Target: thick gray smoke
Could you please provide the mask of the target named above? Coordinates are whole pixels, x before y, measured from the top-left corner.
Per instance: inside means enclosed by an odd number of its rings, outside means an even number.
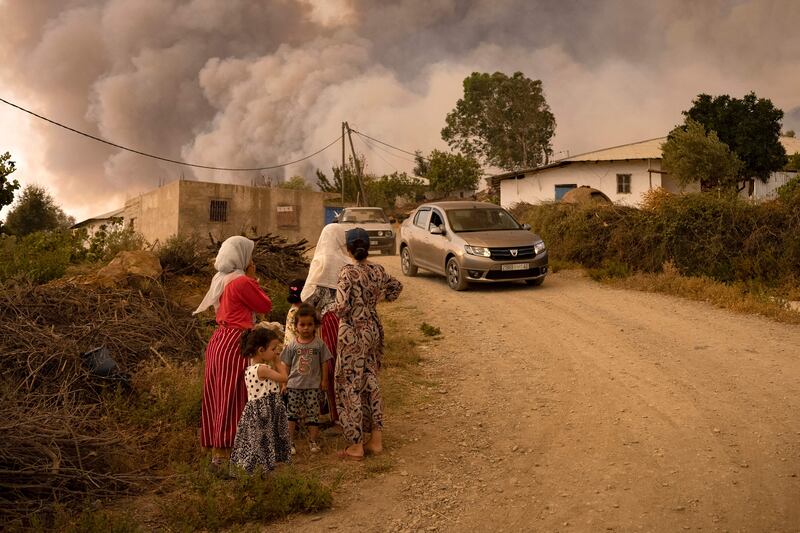
[[[0,75],[2,95],[60,121],[135,148],[212,166],[257,166],[294,159],[322,147],[338,135],[341,121],[402,147],[426,150],[444,146],[439,136],[445,116],[461,93],[461,82],[471,71],[516,71],[541,80],[558,124],[554,148],[572,153],[660,136],[681,120],[680,113],[699,92],[740,95],[753,90],[788,111],[800,106],[800,2],[785,0],[631,2],[626,0],[598,2],[514,0],[261,0],[0,0],[3,19],[8,21],[0,38]],[[180,177],[248,183],[257,175],[196,171],[152,161],[104,147],[40,122],[26,136],[26,159],[37,162],[41,177],[66,207],[80,217],[117,206],[128,196]],[[361,146],[373,171],[409,170],[408,161]],[[302,165],[266,174],[275,177],[300,173],[311,177],[314,167],[326,169],[341,156],[333,149]],[[787,117],[787,128],[800,126],[794,114]]]

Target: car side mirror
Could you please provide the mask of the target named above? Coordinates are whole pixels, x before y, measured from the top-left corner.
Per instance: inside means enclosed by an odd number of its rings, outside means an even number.
[[[522,229],[528,231],[532,230],[530,224],[525,223],[522,225]]]
[[[445,231],[442,225],[438,226],[434,226],[434,227],[430,229],[430,233],[434,235],[444,235]]]

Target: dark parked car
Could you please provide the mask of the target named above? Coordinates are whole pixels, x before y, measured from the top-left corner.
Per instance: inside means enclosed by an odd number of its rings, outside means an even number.
[[[381,208],[371,207],[347,207],[342,210],[334,220],[338,223],[363,228],[368,232],[370,239],[370,249],[379,251],[384,255],[395,255],[396,251],[396,238],[390,222]]]
[[[531,285],[542,285],[548,270],[548,254],[544,243],[540,237],[532,232],[527,224],[520,224],[505,209],[490,203],[459,201],[446,201],[424,204],[417,208],[402,224],[400,230],[400,254],[403,273],[408,276],[415,276],[419,267],[446,276],[448,285],[455,290],[463,290],[472,282],[493,282],[515,280],[522,280]]]

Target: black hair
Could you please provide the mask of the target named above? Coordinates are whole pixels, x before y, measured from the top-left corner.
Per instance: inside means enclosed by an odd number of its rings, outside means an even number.
[[[368,240],[356,239],[351,241],[347,242],[347,248],[348,250],[356,260],[360,261],[366,258],[368,255],[370,244]]]
[[[289,283],[287,302],[292,304],[301,302],[301,294],[304,287],[305,281],[304,279],[295,279]]]
[[[307,303],[301,303],[294,317],[294,325],[296,326],[300,317],[305,316],[313,316],[316,327],[320,325],[320,319],[318,314],[315,308],[311,305]]]
[[[243,331],[240,340],[240,352],[242,356],[248,358],[253,356],[259,348],[266,348],[274,340],[279,340],[277,333],[270,329],[260,327]]]

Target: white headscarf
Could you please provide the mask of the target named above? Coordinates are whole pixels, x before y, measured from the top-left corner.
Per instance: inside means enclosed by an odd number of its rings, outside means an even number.
[[[318,286],[336,288],[338,284],[339,272],[344,265],[354,263],[346,248],[345,234],[348,227],[338,223],[332,223],[325,226],[322,231],[315,249],[314,255],[309,268],[309,273],[300,297],[304,301],[314,293]]]
[[[251,259],[255,244],[252,240],[242,236],[232,236],[223,242],[217,255],[214,266],[217,271],[212,280],[210,287],[203,300],[193,314],[198,314],[213,306],[216,312],[219,306],[221,296],[226,285],[231,281],[243,275]]]

